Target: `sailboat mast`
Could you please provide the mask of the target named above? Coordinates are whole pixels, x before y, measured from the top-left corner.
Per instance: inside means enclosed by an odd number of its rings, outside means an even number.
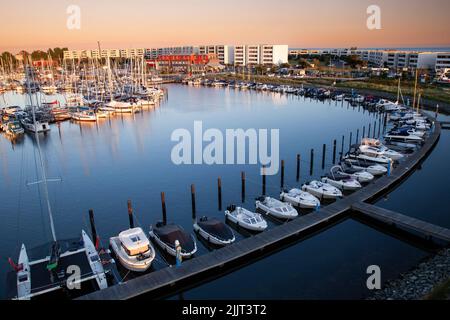
[[[27,89],[32,109],[32,114],[34,129],[34,133],[37,147],[38,151],[39,161],[41,169],[41,173],[44,195],[45,199],[49,216],[50,224],[52,235],[53,241],[56,242],[56,236],[53,218],[52,210],[49,198],[47,179],[47,176],[40,144],[37,127],[36,126],[36,119],[35,106],[33,102],[31,91],[30,80],[30,72],[33,72],[30,66],[26,73],[27,85]]]
[[[415,79],[414,95],[413,101],[413,105],[412,107],[413,109],[415,108],[416,98],[417,89],[418,73],[418,69],[416,66]]]

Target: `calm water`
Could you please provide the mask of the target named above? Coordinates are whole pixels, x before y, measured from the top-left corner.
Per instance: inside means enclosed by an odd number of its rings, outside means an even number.
[[[64,238],[77,236],[82,228],[89,230],[87,214],[89,208],[94,208],[98,231],[105,245],[108,238],[129,227],[125,201],[131,198],[135,210],[136,222],[146,230],[161,217],[160,192],[165,191],[169,219],[191,231],[190,184],[196,184],[198,215],[204,214],[223,218],[223,211],[218,210],[216,185],[218,176],[222,178],[223,190],[223,207],[231,203],[240,203],[240,172],[245,170],[247,177],[246,207],[253,209],[253,199],[261,193],[259,165],[177,166],[171,162],[170,153],[175,143],[170,140],[172,130],[185,128],[192,132],[194,120],[202,120],[204,129],[217,128],[223,131],[228,128],[280,128],[280,158],[286,160],[286,185],[295,187],[295,159],[297,152],[302,155],[302,182],[323,174],[321,167],[322,144],[327,144],[326,171],[330,167],[332,159],[332,141],[337,139],[339,153],[343,134],[347,150],[350,131],[356,138],[356,130],[377,122],[377,116],[361,109],[349,107],[346,103],[320,102],[302,98],[269,93],[244,92],[226,89],[198,88],[170,84],[168,88],[168,98],[159,108],[134,115],[117,116],[94,124],[80,124],[69,122],[53,125],[50,134],[40,137],[49,177],[62,177],[62,182],[50,183],[49,189],[54,212],[57,237]],[[367,293],[364,288],[366,266],[379,263],[387,279],[417,263],[426,253],[354,221],[347,220],[318,235],[215,281],[203,285],[184,293],[186,298],[358,298]],[[3,206],[0,212],[2,241],[0,275],[2,279],[10,268],[5,259],[11,255],[16,261],[20,244],[24,242],[29,248],[50,240],[48,221],[38,187],[26,183],[36,180],[34,140],[27,134],[23,140],[13,144],[4,137],[0,137],[0,192]],[[267,190],[270,195],[278,196],[280,188],[280,176],[267,178]],[[24,96],[10,94],[3,96],[7,104],[24,104]],[[309,155],[311,147],[316,150],[313,177],[309,176]],[[439,220],[446,202],[433,193],[429,193],[442,210],[435,214]],[[425,170],[437,169],[425,163],[416,184],[429,177]],[[444,148],[436,161],[448,161],[448,149]],[[159,256],[155,264],[156,269],[164,266],[164,260]],[[204,254],[208,250],[200,244],[198,255]],[[61,97],[46,97],[49,101]],[[443,137],[438,147],[447,141]],[[415,206],[409,201],[406,206]]]

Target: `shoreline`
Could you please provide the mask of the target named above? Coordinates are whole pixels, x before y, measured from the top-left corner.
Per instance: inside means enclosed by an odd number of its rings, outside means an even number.
[[[357,86],[353,87],[349,84],[344,86],[341,84],[355,82],[351,80],[338,82],[335,86],[320,82],[328,82],[331,80],[321,79],[320,78],[314,79],[309,78],[303,79],[290,79],[261,76],[253,76],[248,79],[244,79],[245,77],[227,74],[216,75],[212,74],[208,74],[204,78],[213,79],[219,79],[227,81],[231,80],[240,81],[250,81],[276,85],[286,85],[299,86],[303,85],[306,88],[322,88],[332,90],[341,91],[345,93],[351,93],[352,91],[364,95],[375,95],[385,99],[396,100],[397,94],[391,92],[369,88],[358,88]],[[436,105],[439,105],[439,114],[450,115],[450,99],[448,102],[426,98],[421,98],[421,110],[425,110],[435,112],[436,110]],[[402,94],[406,102],[408,100],[413,101],[413,97],[407,94]],[[396,86],[394,90],[398,90]]]
[[[433,300],[437,299],[446,300],[450,300],[450,249],[443,249],[435,254],[424,259],[414,268],[406,272],[400,274],[397,278],[387,281],[383,288],[367,298],[367,300]]]

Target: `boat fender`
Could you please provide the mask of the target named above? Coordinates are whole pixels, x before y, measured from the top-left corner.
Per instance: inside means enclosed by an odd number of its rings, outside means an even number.
[[[14,270],[15,272],[19,272],[23,270],[23,265],[21,264],[18,265],[14,263],[14,261],[10,258],[8,258],[8,261],[11,266]]]

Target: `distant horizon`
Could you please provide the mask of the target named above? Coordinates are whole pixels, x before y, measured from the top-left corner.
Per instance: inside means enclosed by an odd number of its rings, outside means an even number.
[[[318,1],[296,0],[229,0],[225,3],[201,0],[169,0],[155,3],[145,0],[131,0],[125,3],[119,0],[62,0],[58,1],[44,0],[37,1],[21,0],[10,1],[0,0],[0,51],[18,52],[22,50],[45,50],[56,47],[67,47],[72,50],[95,49],[99,40],[103,48],[157,48],[173,46],[212,44],[250,44],[255,43],[288,44],[290,48],[346,48],[354,46],[361,48],[373,47],[380,48],[450,47],[450,21],[447,16],[450,11],[450,0],[429,0],[425,2],[418,0],[377,0],[376,4],[380,9],[380,28],[371,30],[368,26],[368,8],[375,3],[371,0],[322,0]],[[74,4],[79,11],[77,28],[70,24]]]
[[[313,47],[291,46],[287,45],[289,50],[319,50],[342,49],[346,49],[355,48],[358,50],[399,50],[412,51],[416,50],[445,51],[450,51],[450,45],[442,46],[419,46],[395,47],[384,46],[368,47],[346,46],[326,47]],[[61,48],[66,48],[69,50],[94,50],[98,49],[98,46],[87,47],[79,48],[71,48],[70,46],[62,45],[56,45],[56,46],[44,48],[44,47],[32,49],[3,50],[0,50],[0,54],[4,52],[9,52],[12,54],[18,54],[22,51],[27,51],[25,52],[31,53],[35,51],[42,51],[46,52],[48,49]],[[124,46],[106,47],[101,45],[101,49],[129,49],[142,48],[146,49],[155,48],[163,48],[163,47],[145,46],[126,47]],[[195,45],[169,45],[164,47],[166,47],[192,46],[197,47],[201,45],[193,44]],[[226,45],[233,46],[233,44],[215,43],[208,43],[204,45]],[[264,42],[260,44],[286,45],[281,43],[272,43]],[[250,44],[258,44],[260,43],[252,42]],[[241,44],[235,44],[238,45],[243,45]]]

